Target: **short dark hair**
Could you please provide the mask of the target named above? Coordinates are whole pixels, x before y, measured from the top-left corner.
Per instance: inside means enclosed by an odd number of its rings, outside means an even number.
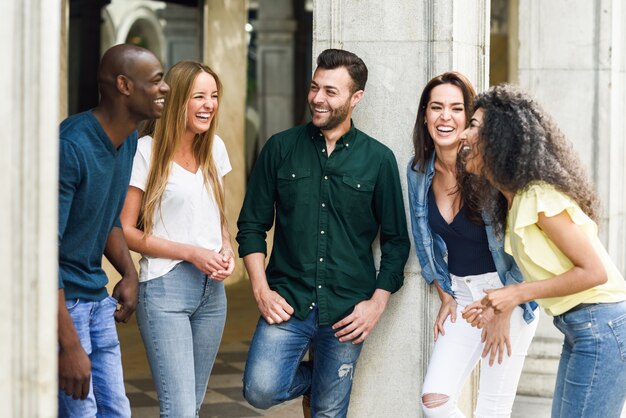
[[[359,90],[364,90],[368,76],[368,71],[366,66],[362,60],[358,56],[351,52],[338,49],[327,49],[320,53],[317,59],[317,67],[325,69],[335,69],[341,67],[345,67],[349,74],[353,82],[351,94]]]

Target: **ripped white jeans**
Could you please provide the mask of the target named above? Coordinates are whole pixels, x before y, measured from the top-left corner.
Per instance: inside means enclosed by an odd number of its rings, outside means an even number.
[[[466,417],[457,407],[462,386],[480,360],[484,345],[481,341],[481,330],[470,326],[461,316],[461,312],[468,304],[483,297],[484,289],[501,288],[502,284],[497,273],[493,272],[480,275],[460,277],[452,275],[452,287],[457,303],[457,320],[453,324],[448,317],[444,324],[445,335],[439,335],[433,350],[422,390],[422,397],[426,394],[446,395],[449,399],[444,403],[439,402],[439,406],[431,407],[422,404],[422,409],[425,417]],[[509,358],[505,353],[502,364],[498,364],[497,359],[491,367],[488,363],[488,357],[481,362],[479,390],[475,416],[493,418],[510,417],[518,383],[527,351],[537,327],[539,309],[535,311],[536,317],[529,325],[524,321],[522,308],[516,307],[511,315],[510,326],[510,339],[512,354]]]

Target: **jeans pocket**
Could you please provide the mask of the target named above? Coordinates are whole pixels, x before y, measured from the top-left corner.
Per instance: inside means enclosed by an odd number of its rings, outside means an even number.
[[[79,304],[80,303],[80,299],[76,298],[77,299],[70,299],[66,300],[66,305],[68,312],[72,312]]]
[[[618,345],[622,361],[626,361],[626,313],[616,319],[608,322],[608,326],[610,327]]]

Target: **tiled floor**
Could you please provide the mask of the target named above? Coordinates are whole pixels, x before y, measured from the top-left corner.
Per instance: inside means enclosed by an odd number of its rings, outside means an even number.
[[[296,400],[268,411],[258,410],[248,405],[242,396],[242,376],[248,345],[244,343],[230,343],[221,345],[212,373],[206,397],[200,412],[200,418],[235,418],[272,417],[295,417],[301,414],[300,401]],[[126,380],[127,393],[131,403],[133,416],[139,418],[158,417],[159,411],[156,393],[151,378],[132,378]]]
[[[247,280],[227,287],[228,309],[226,325],[221,346],[209,382],[209,387],[199,416],[203,418],[251,418],[255,417],[278,418],[294,418],[302,416],[301,400],[297,399],[266,411],[253,408],[242,398],[242,375],[249,343],[259,316]],[[131,322],[117,327],[122,347],[122,354],[127,393],[131,404],[133,418],[154,418],[160,416],[156,392],[153,385],[142,342],[133,316]]]

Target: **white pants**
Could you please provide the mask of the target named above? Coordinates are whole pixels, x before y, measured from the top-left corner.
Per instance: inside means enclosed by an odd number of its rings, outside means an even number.
[[[445,336],[440,334],[435,344],[421,394],[438,394],[448,396],[447,402],[433,408],[422,406],[425,417],[466,417],[457,407],[459,395],[463,385],[480,359],[484,345],[481,341],[481,330],[470,326],[459,314],[470,303],[483,297],[485,289],[503,287],[496,272],[480,275],[460,277],[452,275],[452,287],[457,303],[457,320],[453,324],[448,316],[444,324]],[[518,383],[527,351],[537,327],[539,309],[535,310],[536,318],[528,325],[523,318],[523,310],[517,306],[512,313],[510,323],[510,340],[512,352],[511,356],[504,355],[502,364],[497,364],[497,358],[492,367],[488,365],[488,356],[481,362],[479,392],[475,417],[510,417]]]

